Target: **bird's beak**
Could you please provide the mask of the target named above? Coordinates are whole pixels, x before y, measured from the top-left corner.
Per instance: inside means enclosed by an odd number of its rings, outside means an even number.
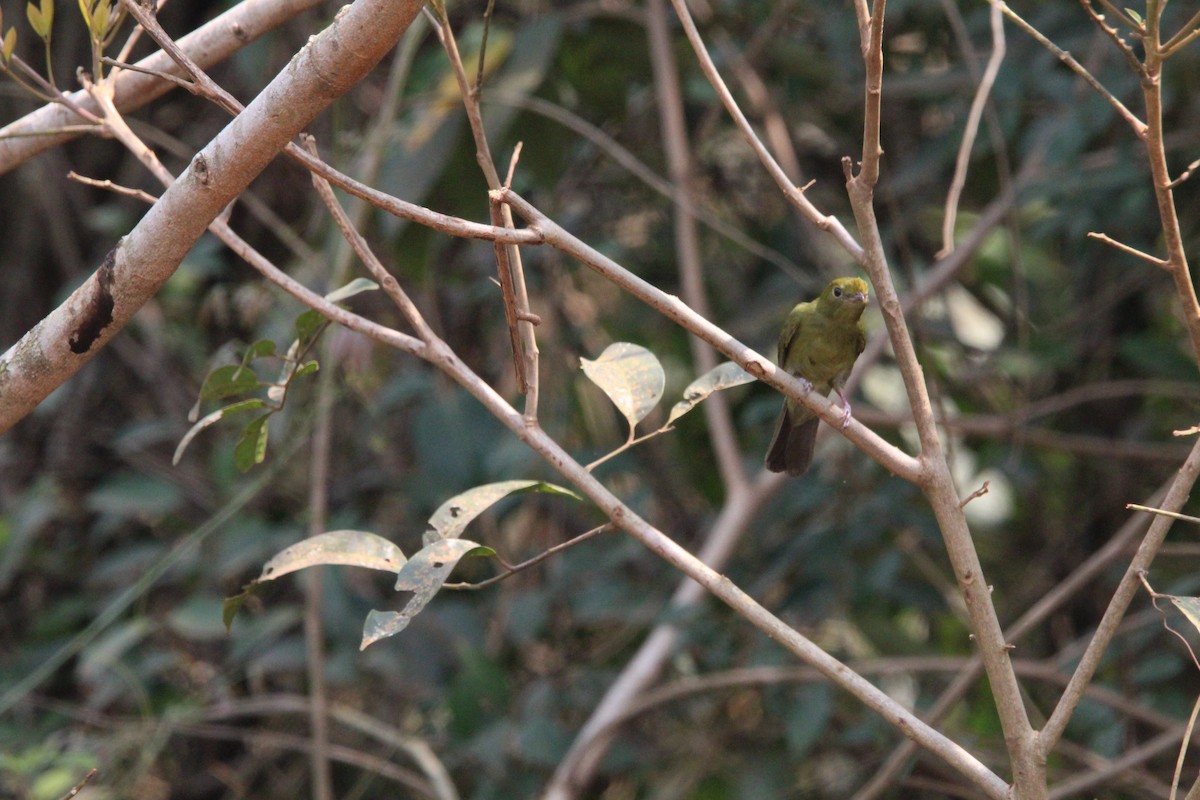
[[[868,300],[867,294],[863,292],[858,292],[850,296],[846,299],[848,300],[865,304]]]

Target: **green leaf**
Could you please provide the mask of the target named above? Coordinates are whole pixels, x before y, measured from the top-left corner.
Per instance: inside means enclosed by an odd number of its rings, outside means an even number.
[[[363,292],[378,290],[380,285],[369,279],[361,277],[353,280],[344,286],[325,295],[325,299],[335,303],[340,302]]]
[[[273,340],[267,339],[262,339],[256,341],[248,347],[242,361],[243,366],[247,365],[253,360],[262,357],[276,356],[276,344]]]
[[[38,36],[46,42],[50,39],[53,16],[53,5],[52,0],[42,0],[40,8],[29,2],[26,8],[27,18],[31,27]]]
[[[193,425],[181,440],[173,456],[172,464],[177,465],[184,451],[194,437],[203,430],[230,415],[241,411],[259,409],[265,407],[265,402],[257,397],[222,408],[207,415]]]
[[[302,377],[316,373],[319,368],[319,362],[315,360],[311,360],[298,366],[294,372],[292,377]]]
[[[428,604],[441,588],[446,579],[462,557],[477,550],[482,554],[492,554],[491,550],[471,541],[462,539],[444,539],[426,546],[412,557],[400,570],[395,588],[399,591],[412,591],[414,595],[400,612],[371,610],[365,622],[360,650],[381,639],[392,636],[402,631],[421,610]]]
[[[396,573],[406,564],[406,558],[400,548],[387,539],[370,532],[351,530],[338,530],[329,532],[305,539],[283,550],[265,563],[258,582],[273,580],[289,573],[315,565],[342,565],[362,567]]]
[[[440,540],[458,538],[467,525],[481,513],[504,497],[518,492],[541,492],[565,495],[580,500],[578,495],[563,487],[535,480],[511,480],[478,486],[451,498],[442,504],[428,520],[429,530],[423,535],[423,544],[428,545]]]
[[[234,453],[234,462],[240,472],[245,473],[265,459],[269,429],[266,423],[273,412],[269,412],[258,417],[247,425],[235,446]]]
[[[93,33],[98,41],[102,41],[108,37],[113,21],[112,6],[109,0],[100,0],[94,5],[93,18]]]
[[[754,381],[757,379],[734,362],[723,362],[688,385],[682,393],[683,399],[673,406],[668,416],[667,425],[669,425],[715,392]]]
[[[622,342],[609,345],[596,360],[581,359],[581,367],[587,377],[603,390],[629,422],[631,434],[636,425],[649,414],[661,399],[665,386],[665,374],[659,361],[650,351],[638,345]]]
[[[88,0],[79,0],[79,6],[81,14],[84,20],[85,25],[90,32],[93,28],[93,23],[91,9],[93,4]]]
[[[199,397],[202,402],[221,399],[255,390],[262,385],[257,375],[251,370],[241,365],[226,365],[216,369],[209,373],[201,389]]]
[[[301,352],[309,346],[320,334],[328,322],[326,318],[318,312],[310,309],[299,315],[295,321],[295,327],[298,345],[293,345],[296,352]]]
[[[4,36],[3,41],[2,53],[5,64],[11,63],[12,54],[15,48],[17,34],[15,28],[10,27]]]

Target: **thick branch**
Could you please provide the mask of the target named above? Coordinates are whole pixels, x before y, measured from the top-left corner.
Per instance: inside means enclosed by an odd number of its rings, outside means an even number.
[[[992,600],[939,436],[927,387],[892,279],[874,209],[874,186],[878,177],[879,139],[879,102],[882,83],[882,29],[885,0],[876,0],[862,44],[866,73],[865,121],[862,167],[856,175],[848,158],[843,161],[847,190],[859,229],[859,240],[863,247],[862,264],[871,279],[905,385],[920,440],[922,473],[919,483],[930,502],[970,618],[971,628],[988,676],[1012,764],[1014,789],[1027,800],[1045,797],[1045,763],[1040,754]]]
[[[279,25],[319,4],[320,0],[247,0],[180,39],[178,45],[204,68],[218,63]],[[44,151],[60,145],[76,137],[81,131],[48,135],[30,135],[42,131],[60,131],[79,122],[78,117],[63,105],[52,102],[0,129],[0,175]],[[139,108],[176,87],[173,83],[149,73],[183,74],[163,51],[159,51],[136,63],[137,67],[148,72],[123,71],[115,76],[114,103],[122,112]],[[99,109],[84,90],[70,95],[71,101],[87,111],[98,113]]]
[[[54,311],[0,357],[0,432],[7,430],[73,374],[107,343],[163,285],[210,223],[316,115],[365,76],[394,45],[421,8],[416,0],[361,0],[342,12],[332,25],[309,42],[243,112],[195,157],[188,169],[131,232],[114,248],[102,267]]]

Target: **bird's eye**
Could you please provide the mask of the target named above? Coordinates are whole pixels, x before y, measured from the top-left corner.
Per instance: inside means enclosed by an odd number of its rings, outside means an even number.
[[[836,297],[841,297],[843,292],[842,291],[841,287],[835,287],[833,291],[833,295]]]

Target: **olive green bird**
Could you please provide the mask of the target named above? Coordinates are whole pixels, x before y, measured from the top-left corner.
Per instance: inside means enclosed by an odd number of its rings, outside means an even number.
[[[865,329],[861,318],[868,299],[868,284],[860,278],[844,277],[832,280],[816,300],[797,304],[789,314],[780,333],[778,345],[778,363],[789,373],[806,381],[823,397],[836,390],[844,409],[843,429],[849,424],[852,409],[841,391],[856,360],[865,347]],[[812,460],[819,418],[802,403],[786,399],[764,464],[769,470],[799,476],[807,472]]]

